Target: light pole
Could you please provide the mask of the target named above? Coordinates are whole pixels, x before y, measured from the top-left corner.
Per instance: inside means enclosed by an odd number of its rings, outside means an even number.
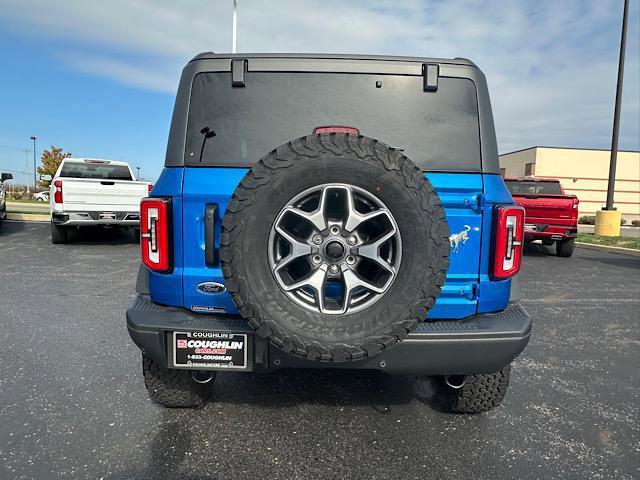
[[[594,235],[613,236],[619,236],[620,232],[621,214],[613,207],[618,146],[620,116],[623,84],[625,52],[628,10],[629,4],[628,0],[624,0],[621,40],[619,56],[618,72],[615,103],[611,150],[606,206],[601,210],[596,212],[596,224],[594,230]]]
[[[37,188],[36,166],[36,141],[37,137],[33,136],[30,137],[33,142],[33,166],[34,186],[34,193]]]
[[[236,39],[237,35],[237,0],[233,0],[233,4],[232,27],[232,53],[236,53],[236,49],[237,43]]]
[[[138,166],[136,167],[137,171],[137,179],[139,182],[140,178],[140,167]]]

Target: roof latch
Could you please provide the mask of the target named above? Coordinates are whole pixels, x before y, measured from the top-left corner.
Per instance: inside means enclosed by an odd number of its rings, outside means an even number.
[[[246,59],[233,59],[231,62],[232,84],[232,87],[245,87],[245,78],[247,70],[247,66],[248,62]]]
[[[423,91],[437,91],[438,87],[439,68],[439,64],[422,64],[423,87]]]

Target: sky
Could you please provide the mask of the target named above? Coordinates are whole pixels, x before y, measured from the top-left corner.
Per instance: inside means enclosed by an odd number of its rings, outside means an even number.
[[[536,145],[610,149],[623,0],[458,1],[454,0],[238,0],[238,52],[292,52],[381,54],[438,57],[464,57],[473,60],[486,74],[490,91],[500,154]],[[36,152],[38,159],[43,148],[55,145],[78,156],[128,161],[146,179],[155,181],[162,168],[179,73],[188,60],[201,51],[229,52],[231,48],[231,0],[112,0],[94,3],[84,0],[0,0],[0,57],[4,63],[0,79],[0,170],[13,172],[17,182],[25,182],[24,170],[32,172],[32,135],[37,137]],[[620,136],[621,150],[640,150],[640,0],[631,0]]]

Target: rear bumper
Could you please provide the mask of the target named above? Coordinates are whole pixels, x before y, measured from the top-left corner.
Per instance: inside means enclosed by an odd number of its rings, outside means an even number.
[[[379,370],[394,374],[416,375],[471,374],[495,372],[511,362],[526,346],[530,337],[532,326],[531,318],[524,308],[515,302],[501,313],[476,315],[460,320],[442,320],[422,323],[401,343],[374,357],[356,361],[335,364],[310,361],[288,355],[262,339],[254,335],[250,326],[241,317],[233,316],[195,314],[185,309],[168,308],[152,303],[147,295],[138,295],[129,306],[126,313],[129,334],[138,347],[159,363],[166,366],[170,347],[168,340],[171,331],[186,331],[240,333],[248,335],[248,371],[269,371],[284,368],[335,368]]]
[[[140,220],[140,214],[136,211],[108,211],[113,214],[113,218],[100,218],[102,214],[107,212],[89,211],[74,211],[61,213],[53,212],[51,217],[53,224],[64,226],[80,226],[103,225],[139,226]]]
[[[577,237],[577,226],[557,225],[538,223],[531,223],[525,219],[525,224],[527,227],[532,226],[534,231],[525,229],[525,240],[564,240]]]

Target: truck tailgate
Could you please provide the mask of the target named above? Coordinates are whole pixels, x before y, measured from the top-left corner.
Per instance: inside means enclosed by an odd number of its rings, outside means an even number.
[[[148,195],[148,184],[145,182],[117,180],[83,179],[62,179],[63,187],[63,209],[70,211],[102,211],[106,210],[127,211],[139,211],[140,199]]]
[[[525,208],[527,222],[535,219],[546,220],[550,223],[561,224],[565,222],[558,222],[558,220],[564,220],[568,221],[572,219],[574,200],[573,196],[545,194],[526,195],[512,194],[514,201]]]

